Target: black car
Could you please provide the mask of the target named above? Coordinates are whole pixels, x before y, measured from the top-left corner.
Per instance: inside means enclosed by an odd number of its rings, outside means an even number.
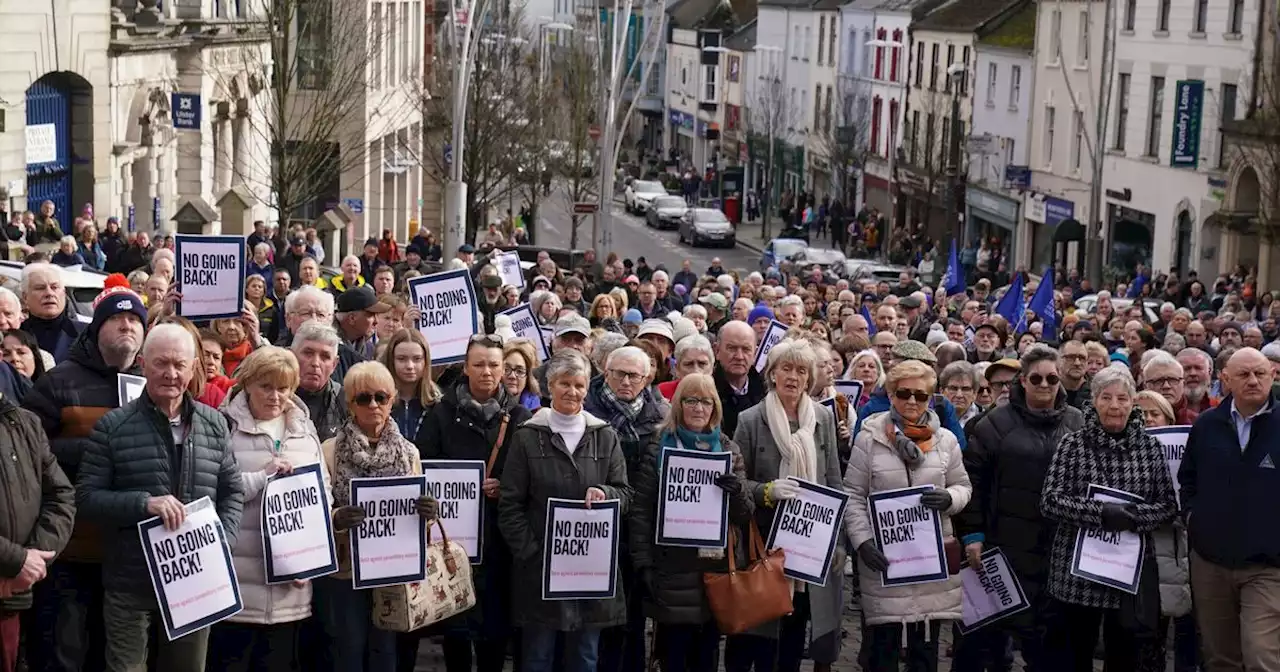
[[[709,208],[690,208],[682,218],[678,230],[681,243],[687,241],[696,248],[700,242],[711,243],[717,243],[725,247],[733,247],[736,242],[736,233],[732,224],[720,210]]]
[[[683,198],[676,196],[659,196],[652,200],[650,205],[646,212],[646,222],[647,226],[658,229],[678,229],[681,219],[688,209],[688,205]]]

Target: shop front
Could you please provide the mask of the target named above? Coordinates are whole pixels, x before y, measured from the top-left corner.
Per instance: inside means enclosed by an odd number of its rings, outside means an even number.
[[[1131,207],[1111,203],[1107,205],[1108,224],[1108,245],[1107,264],[1119,276],[1131,276],[1139,263],[1151,269],[1156,218],[1154,214],[1138,210]]]
[[[1072,201],[1030,191],[1024,200],[1024,218],[1030,223],[1031,233],[1030,268],[1042,268],[1059,260],[1065,264],[1070,257],[1067,245],[1062,245],[1060,249],[1056,249],[1055,231],[1062,223],[1075,220],[1075,205]]]
[[[1027,260],[1019,258],[1016,252],[1019,248],[1017,244],[1017,225],[1020,205],[1018,201],[996,193],[974,186],[969,186],[966,190],[966,206],[963,239],[957,243],[962,247],[975,240],[984,240],[991,244],[997,245],[1000,249],[1014,252],[1015,267]]]
[[[695,117],[691,114],[671,108],[668,113],[669,136],[672,141],[672,148],[678,152],[680,168],[694,160],[693,152],[695,135]]]

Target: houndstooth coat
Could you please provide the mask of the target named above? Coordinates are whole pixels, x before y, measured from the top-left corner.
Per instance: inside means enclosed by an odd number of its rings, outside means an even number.
[[[1052,459],[1043,487],[1040,507],[1045,517],[1059,522],[1052,549],[1048,589],[1051,596],[1063,602],[1089,607],[1113,609],[1120,606],[1121,591],[1071,575],[1070,567],[1078,529],[1100,528],[1102,504],[1086,498],[1089,485],[1095,484],[1128,492],[1143,498],[1143,503],[1136,504],[1138,532],[1146,535],[1147,561],[1154,562],[1151,532],[1176,518],[1177,506],[1171,477],[1160,442],[1145,431],[1140,408],[1135,405],[1124,431],[1117,436],[1103,430],[1096,409],[1091,406],[1086,409],[1084,427],[1063,437]]]

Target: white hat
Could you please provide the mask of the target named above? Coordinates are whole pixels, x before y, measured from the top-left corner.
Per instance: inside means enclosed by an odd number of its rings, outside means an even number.
[[[676,341],[671,324],[663,320],[657,319],[647,319],[642,322],[636,336],[638,338],[647,334],[656,334],[665,337],[674,345]]]

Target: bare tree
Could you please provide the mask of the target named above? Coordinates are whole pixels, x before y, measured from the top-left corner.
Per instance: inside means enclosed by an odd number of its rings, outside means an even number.
[[[919,109],[910,110],[911,119],[904,123],[904,145],[905,163],[898,169],[907,168],[923,180],[929,214],[943,202],[938,199],[947,182],[947,150],[950,127],[951,95],[942,91],[919,90]],[[919,112],[919,128],[914,127],[912,122],[916,117]],[[885,249],[892,250],[892,240],[886,242]]]
[[[829,95],[822,105],[822,113],[811,132],[816,138],[818,147],[827,156],[833,171],[840,171],[835,183],[842,201],[847,205],[852,205],[848,179],[853,172],[862,170],[870,153],[872,118],[869,101],[870,84],[850,76],[841,76],[836,79],[834,99]]]
[[[573,203],[592,201],[599,190],[599,181],[595,179],[598,165],[596,141],[590,137],[592,126],[597,126],[600,107],[599,85],[594,50],[575,37],[570,37],[568,43],[555,50],[551,63],[548,87],[557,94],[551,97],[549,109],[553,110],[555,122],[550,155],[552,175],[564,179],[570,210]],[[578,249],[579,227],[586,216],[572,212],[569,249]],[[601,203],[599,207],[607,207],[608,203]]]
[[[757,80],[748,95],[746,127],[752,146],[765,146],[768,155],[764,189],[761,198],[762,224],[762,237],[766,240],[770,239],[769,224],[773,204],[770,199],[777,183],[775,164],[777,157],[777,142],[788,140],[788,134],[797,124],[800,118],[800,112],[788,95],[785,84],[778,72],[769,72]]]

